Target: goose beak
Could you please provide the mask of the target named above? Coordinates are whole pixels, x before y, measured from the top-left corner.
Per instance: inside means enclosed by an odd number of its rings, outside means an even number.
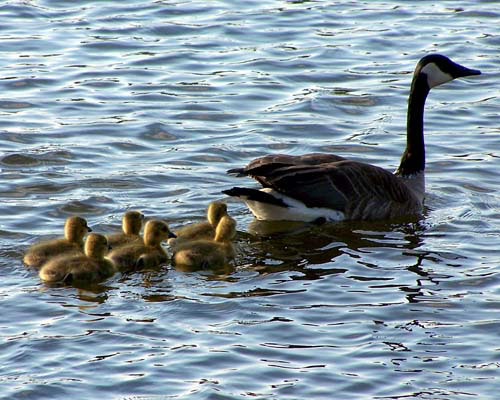
[[[172,232],[171,231],[168,235],[168,238],[173,238],[171,239],[176,238],[177,238],[177,235]]]
[[[458,67],[456,71],[457,76],[455,77],[462,77],[476,75],[480,75],[481,73],[481,71],[475,69],[471,69],[458,65],[459,69]]]

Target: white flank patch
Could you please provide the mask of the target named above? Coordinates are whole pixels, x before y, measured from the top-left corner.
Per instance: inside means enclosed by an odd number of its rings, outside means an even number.
[[[425,196],[425,173],[426,172],[422,171],[408,176],[402,176],[400,177],[404,182],[409,189],[414,193],[422,204]]]
[[[427,77],[427,81],[430,89],[439,85],[453,80],[453,77],[449,74],[444,72],[434,63],[430,63],[421,68],[421,73],[425,73]]]
[[[249,200],[242,198],[257,219],[262,220],[268,220],[280,221],[284,220],[291,221],[299,221],[310,222],[320,218],[324,218],[330,222],[340,221],[345,219],[344,213],[336,210],[325,208],[308,208],[302,202],[287,196],[285,196],[269,188],[264,188],[260,190],[280,199],[290,207],[282,207],[275,205]]]

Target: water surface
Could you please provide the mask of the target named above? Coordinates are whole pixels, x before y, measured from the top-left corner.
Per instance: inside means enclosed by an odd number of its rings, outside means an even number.
[[[0,177],[0,294],[3,312],[0,316],[0,394],[1,398],[220,399],[407,399],[441,399],[496,398],[500,363],[498,343],[500,300],[498,267],[500,263],[499,154],[499,13],[495,1],[421,2],[225,1],[129,1],[117,2],[11,1],[0,5]],[[438,51],[469,67],[480,69],[484,75],[454,81],[433,90],[426,105],[427,197],[424,215],[395,221],[345,223],[315,227],[258,223],[241,203],[228,200],[229,212],[238,220],[238,255],[233,269],[203,273],[178,271],[168,265],[152,271],[114,277],[90,288],[50,287],[41,283],[36,273],[22,265],[22,255],[32,242],[59,235],[67,215],[82,214],[97,233],[117,230],[124,210],[139,208],[149,217],[164,217],[172,227],[203,219],[208,202],[224,198],[220,191],[235,185],[254,184],[225,175],[225,171],[268,153],[332,152],[394,170],[405,144],[406,104],[412,71],[420,56]]]

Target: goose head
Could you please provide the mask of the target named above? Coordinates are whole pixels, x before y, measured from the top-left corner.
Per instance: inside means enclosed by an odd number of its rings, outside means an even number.
[[[123,215],[122,222],[122,228],[124,233],[128,235],[139,235],[141,229],[144,221],[144,216],[141,212],[137,211],[128,211]]]
[[[65,233],[65,237],[68,241],[78,243],[82,242],[83,238],[85,234],[93,230],[89,227],[88,228],[87,222],[84,218],[76,216],[71,216],[66,219],[64,231]]]
[[[85,251],[85,255],[91,258],[101,259],[105,256],[109,249],[108,243],[106,238],[104,235],[96,233],[90,233],[87,238],[85,242],[85,246],[84,251]]]
[[[427,83],[429,89],[450,81],[457,78],[474,75],[478,75],[482,74],[479,70],[471,69],[465,67],[452,61],[452,60],[445,56],[440,54],[429,54],[420,59],[416,67],[414,74],[415,77],[420,77],[425,78],[425,82]]]
[[[151,246],[158,246],[161,242],[170,238],[175,238],[176,236],[169,228],[167,224],[160,220],[150,220],[145,224],[144,235],[144,241],[146,245]]]
[[[218,224],[220,220],[223,216],[227,215],[227,207],[226,203],[218,201],[215,201],[210,203],[208,208],[207,215],[207,219],[210,224],[211,225],[215,228]]]
[[[232,240],[236,235],[236,221],[231,217],[225,214],[220,220],[217,226],[214,240],[218,242],[227,242]]]

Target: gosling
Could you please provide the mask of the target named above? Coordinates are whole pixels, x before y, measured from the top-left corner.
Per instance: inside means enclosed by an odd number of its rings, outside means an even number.
[[[49,258],[69,252],[78,252],[83,253],[83,239],[86,233],[93,231],[88,227],[87,222],[84,218],[76,216],[71,216],[66,219],[64,230],[64,238],[63,238],[40,242],[30,247],[26,253],[23,260],[26,265],[37,268],[41,267]]]
[[[142,239],[140,235],[144,219],[144,215],[138,211],[126,211],[122,218],[122,233],[117,233],[105,235],[110,246],[115,249],[121,246],[129,243],[138,241],[142,243]]]
[[[115,264],[120,272],[126,272],[136,270],[142,268],[152,268],[168,261],[168,256],[161,246],[161,242],[171,238],[175,238],[175,234],[171,232],[168,226],[165,222],[158,220],[151,220],[146,223],[144,231],[144,243],[130,243],[112,251],[108,256]]]
[[[210,202],[207,212],[207,221],[190,224],[182,227],[175,231],[177,238],[168,240],[169,245],[174,246],[190,241],[201,239],[214,239],[216,228],[221,218],[227,214],[227,207],[226,203],[218,201]]]
[[[50,283],[87,284],[99,282],[112,276],[116,271],[114,264],[108,259],[105,256],[109,249],[109,245],[105,236],[97,233],[90,233],[85,242],[85,254],[79,254],[75,253],[57,256],[51,259],[40,268],[39,275],[42,280]]]
[[[217,226],[214,240],[202,239],[183,243],[176,247],[174,251],[174,264],[177,266],[182,266],[192,270],[212,268],[220,268],[226,266],[235,256],[235,250],[232,241],[236,234],[236,221],[228,215],[224,215],[220,220]]]

